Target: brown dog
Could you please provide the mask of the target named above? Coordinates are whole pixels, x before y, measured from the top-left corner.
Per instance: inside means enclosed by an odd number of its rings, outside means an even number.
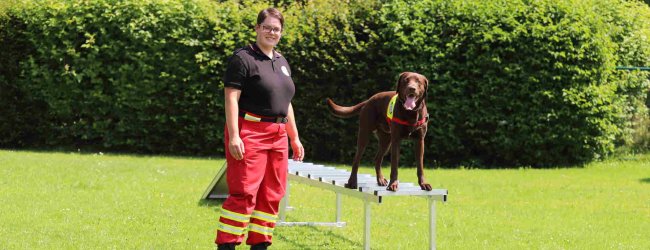
[[[398,166],[400,151],[400,143],[403,138],[410,138],[415,140],[415,153],[417,160],[417,171],[418,183],[422,190],[432,190],[431,185],[427,184],[424,178],[423,167],[424,140],[427,129],[428,115],[425,101],[428,87],[428,79],[421,74],[410,72],[405,72],[400,74],[397,85],[397,91],[390,91],[378,93],[367,100],[350,107],[343,107],[336,104],[328,97],[327,102],[331,111],[335,116],[345,118],[360,115],[357,145],[357,150],[353,162],[351,175],[345,187],[353,189],[357,188],[357,176],[360,159],[369,141],[370,134],[374,131],[377,136],[379,144],[378,151],[375,156],[375,166],[377,182],[380,186],[388,185],[387,190],[398,191]],[[391,148],[391,166],[390,181],[388,184],[381,171],[381,163],[389,148]]]

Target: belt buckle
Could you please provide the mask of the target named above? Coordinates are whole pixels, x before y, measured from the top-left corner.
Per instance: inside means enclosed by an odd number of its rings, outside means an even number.
[[[275,122],[278,123],[287,123],[288,121],[289,120],[285,117],[277,117]]]

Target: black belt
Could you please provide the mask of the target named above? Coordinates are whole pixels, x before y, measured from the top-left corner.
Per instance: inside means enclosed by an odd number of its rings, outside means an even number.
[[[243,111],[239,111],[239,116],[244,118],[249,121],[260,122],[284,123],[287,123],[288,121],[287,117],[269,117],[257,115],[252,113]]]

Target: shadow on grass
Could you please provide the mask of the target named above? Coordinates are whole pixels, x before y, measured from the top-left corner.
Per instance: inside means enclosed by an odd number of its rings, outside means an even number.
[[[357,242],[349,239],[341,235],[336,233],[329,230],[323,230],[322,228],[314,226],[309,226],[307,227],[317,232],[313,235],[318,235],[320,238],[325,237],[333,239],[331,242],[336,246],[342,247],[343,246],[352,246],[356,249],[363,248],[363,244]],[[291,249],[323,249],[322,240],[314,240],[313,242],[309,242],[312,237],[305,237],[298,241],[294,239],[281,235],[273,236],[288,243],[292,244]]]
[[[650,177],[649,178],[645,178],[639,180],[641,181],[639,182],[646,183],[650,184]]]
[[[204,207],[211,207],[218,206],[220,207],[224,200],[216,199],[202,199],[197,202],[198,207],[199,206]]]

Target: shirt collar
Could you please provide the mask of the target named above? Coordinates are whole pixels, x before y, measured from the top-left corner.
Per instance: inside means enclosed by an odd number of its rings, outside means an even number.
[[[266,58],[268,58],[268,56],[262,52],[260,48],[258,47],[256,43],[252,43],[250,46],[251,50],[258,54],[258,55],[262,56]],[[273,50],[274,58],[280,58],[281,56],[274,48]]]

